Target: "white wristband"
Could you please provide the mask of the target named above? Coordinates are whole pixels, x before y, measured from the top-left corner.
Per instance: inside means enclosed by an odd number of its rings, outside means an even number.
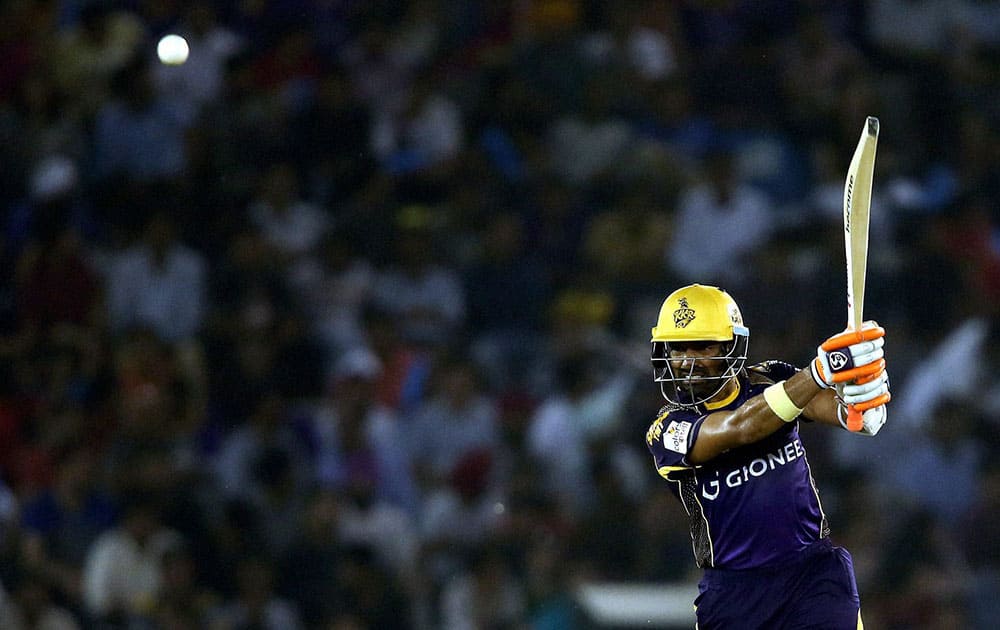
[[[781,381],[766,388],[763,393],[764,399],[772,411],[785,422],[790,422],[794,420],[802,413],[803,409],[796,406],[790,398],[784,388],[784,381]]]

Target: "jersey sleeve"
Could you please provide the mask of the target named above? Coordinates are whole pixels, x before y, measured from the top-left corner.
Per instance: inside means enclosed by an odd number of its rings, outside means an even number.
[[[790,378],[800,370],[794,366],[784,361],[772,360],[757,364],[748,368],[748,371],[764,377],[774,382],[785,380]]]
[[[656,470],[663,478],[670,479],[669,475],[674,472],[695,467],[687,461],[687,455],[695,441],[705,417],[692,410],[664,407],[647,431],[646,440],[647,446],[653,457]]]

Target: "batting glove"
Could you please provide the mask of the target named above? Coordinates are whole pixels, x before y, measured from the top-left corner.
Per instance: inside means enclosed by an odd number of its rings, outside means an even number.
[[[863,435],[872,436],[876,435],[886,422],[887,418],[887,409],[885,405],[879,405],[879,406],[865,410],[862,415],[862,429],[856,433]],[[846,420],[847,412],[843,406],[838,406],[838,418],[841,425],[846,429],[848,428]]]
[[[885,330],[873,321],[866,321],[860,330],[849,330],[829,338],[818,347],[816,357],[810,365],[812,376],[820,387],[827,388],[839,383],[851,381],[864,381],[877,378],[879,373],[884,370],[883,350]]]

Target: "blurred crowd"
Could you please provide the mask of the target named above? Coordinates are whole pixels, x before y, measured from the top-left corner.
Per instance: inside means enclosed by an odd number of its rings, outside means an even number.
[[[751,360],[779,358],[804,366],[819,341],[843,328],[845,307],[841,211],[844,174],[867,115],[880,117],[866,312],[886,327],[894,396],[887,428],[874,440],[806,426],[804,437],[835,541],[853,551],[867,626],[886,630],[992,628],[1000,617],[1000,467],[992,454],[1000,443],[1000,353],[1000,5],[982,0],[232,0],[7,0],[0,16],[0,629],[144,629],[581,628],[589,623],[573,593],[587,581],[688,582],[696,578],[685,516],[654,472],[642,440],[662,401],[649,369],[649,331],[663,296],[689,281],[723,286],[738,300],[751,331]],[[171,31],[187,38],[191,57],[180,66],[156,60],[156,40]]]

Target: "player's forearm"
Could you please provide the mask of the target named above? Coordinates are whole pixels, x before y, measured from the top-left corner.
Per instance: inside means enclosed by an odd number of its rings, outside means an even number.
[[[820,391],[803,410],[803,416],[812,421],[819,423],[840,427],[840,423],[837,414],[837,410],[840,405],[834,389],[829,389]]]
[[[765,396],[761,395],[753,398],[736,410],[738,427],[744,444],[756,442],[773,433],[793,419],[782,418],[769,403]],[[798,409],[805,409],[819,393],[823,391],[815,382],[808,372],[801,371],[779,385],[784,391],[791,403]]]
[[[709,415],[703,424],[693,448],[688,458],[692,463],[703,463],[728,450],[756,442],[770,435],[795,418],[788,413],[783,419],[763,394],[752,398],[733,411],[719,412]],[[777,386],[783,388],[791,405],[800,410],[804,409],[822,390],[816,383],[808,371],[801,371]]]

